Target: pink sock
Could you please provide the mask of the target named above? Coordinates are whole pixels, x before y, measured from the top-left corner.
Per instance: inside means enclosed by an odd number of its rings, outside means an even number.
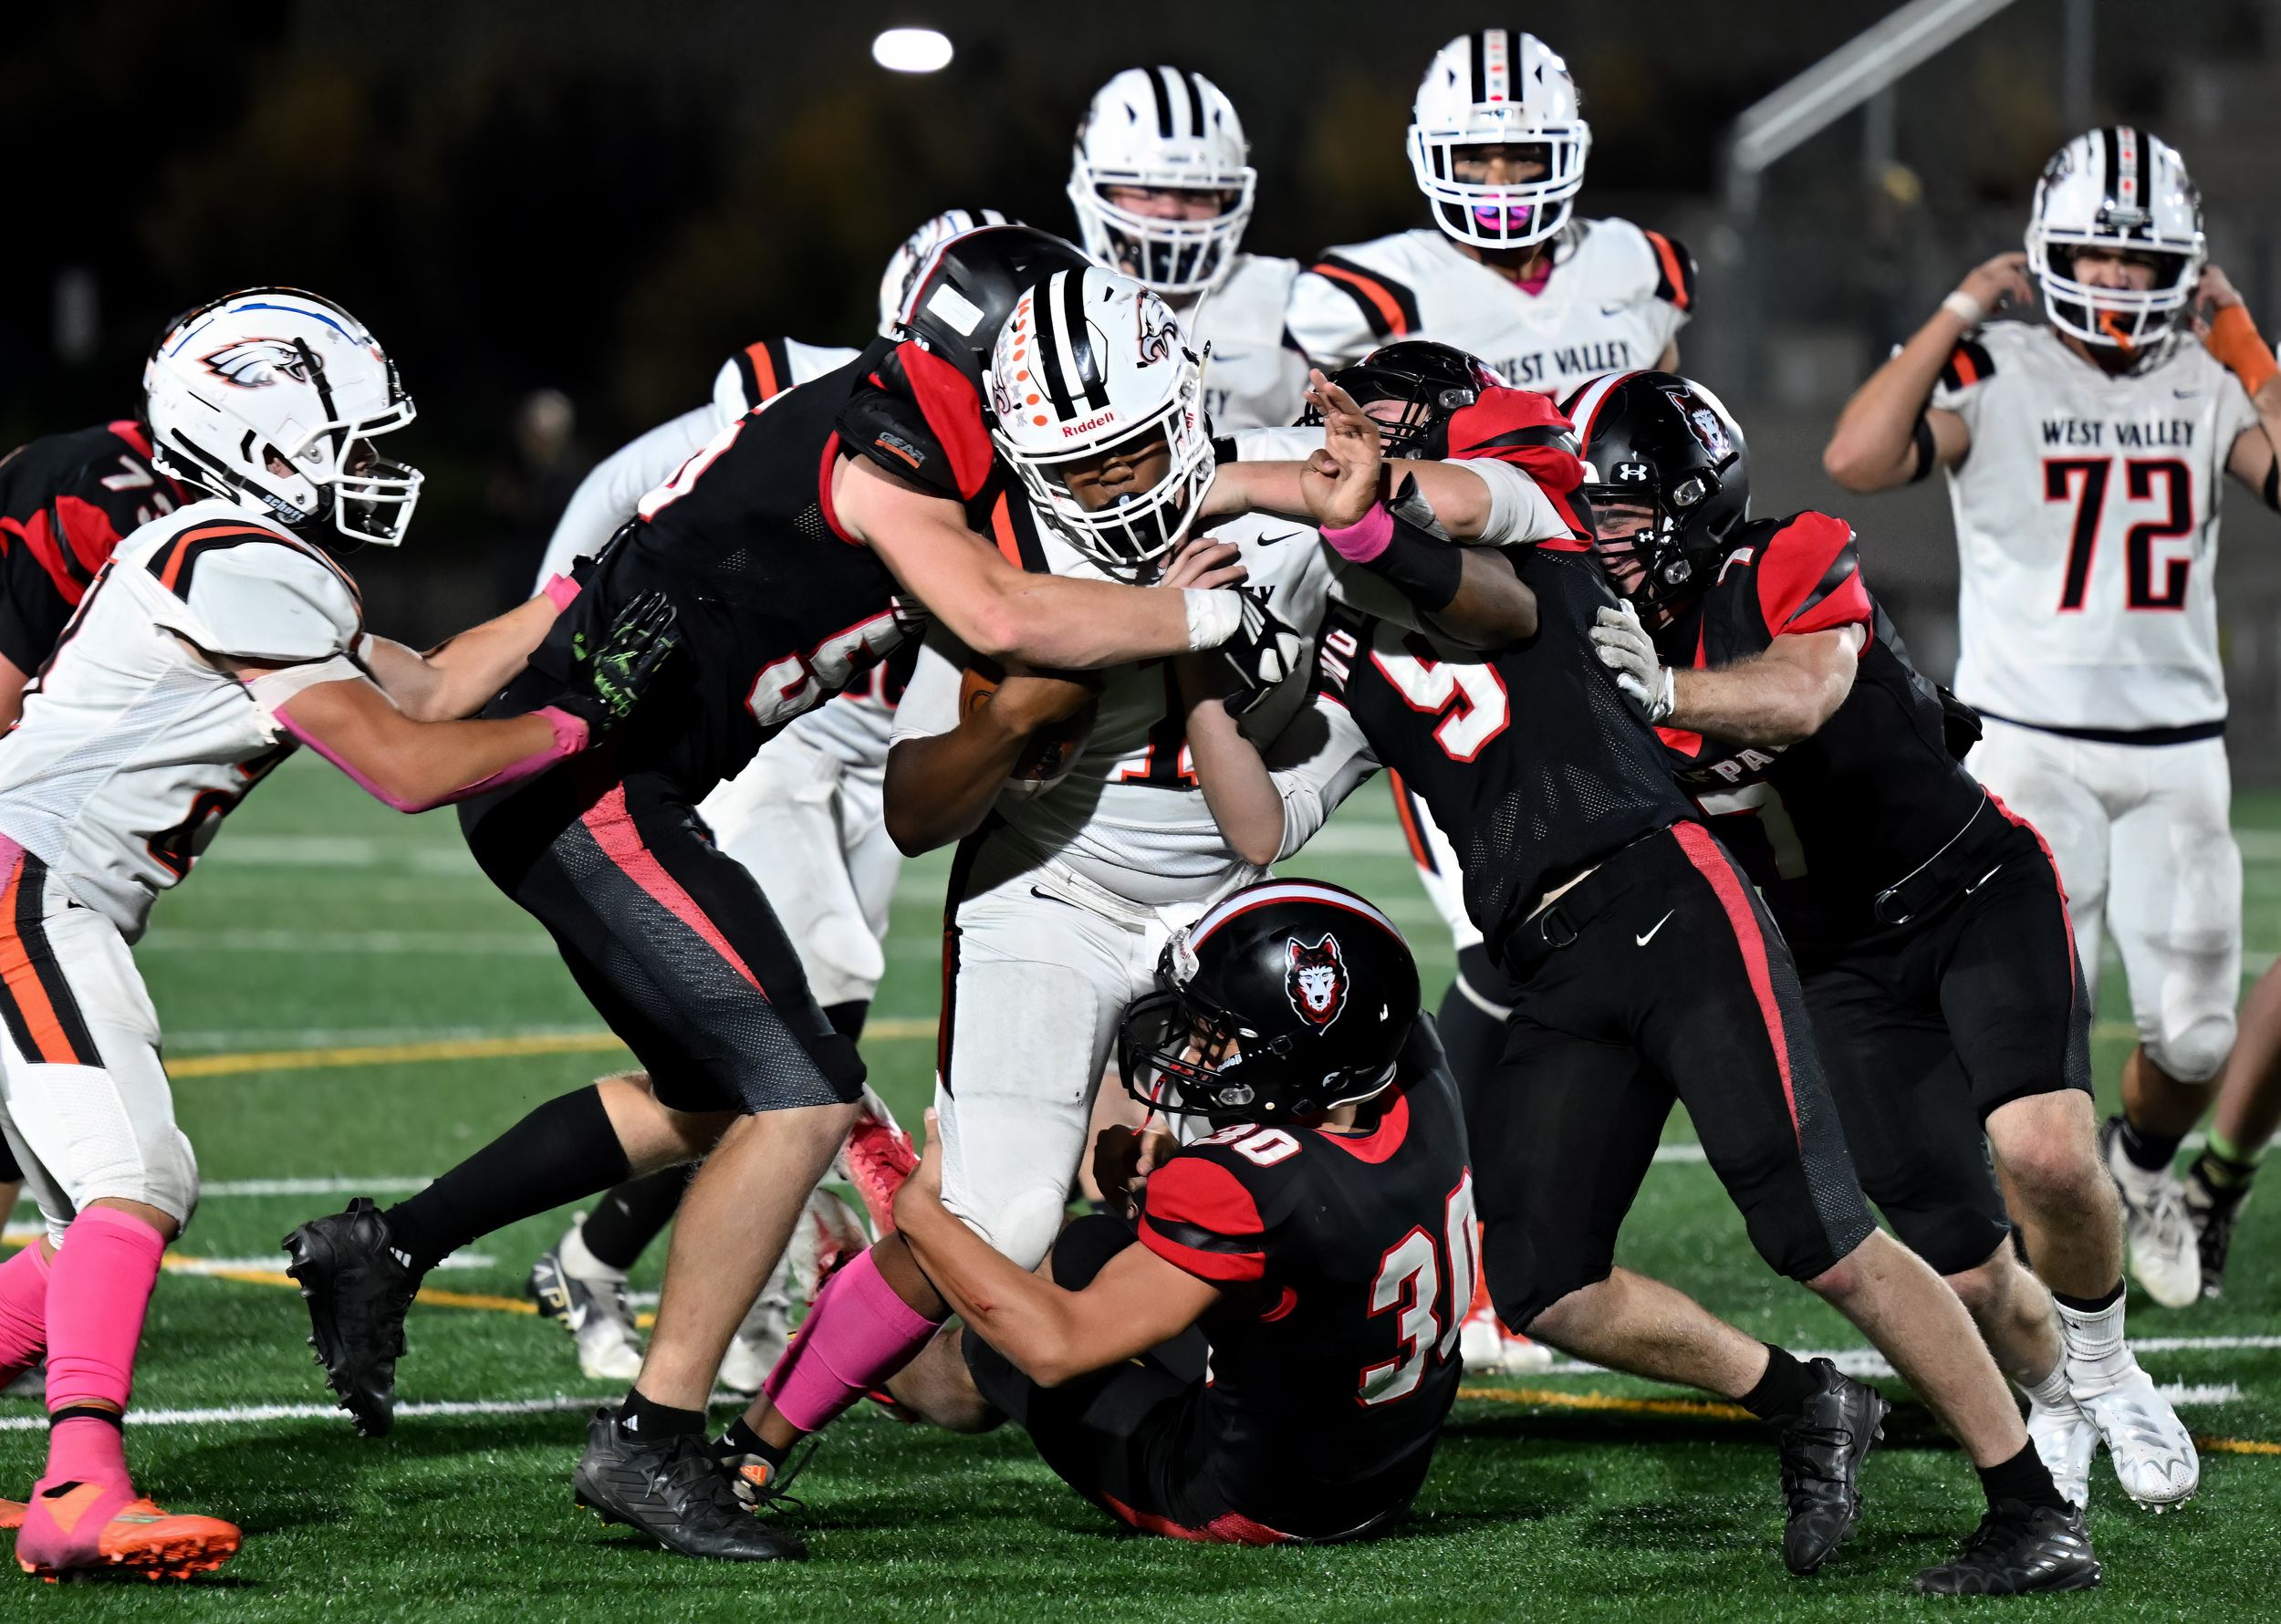
[[[50,1266],[47,1298],[48,1366],[47,1405],[51,1417],[76,1407],[93,1407],[123,1414],[131,1392],[133,1367],[149,1300],[158,1274],[165,1242],[154,1228],[115,1209],[89,1206],[74,1218]],[[58,1421],[51,1430],[47,1481],[99,1479],[126,1471],[118,1426],[103,1419],[72,1418]]]
[[[36,1240],[0,1265],[0,1387],[38,1361],[47,1345],[45,1305],[50,1267]]]
[[[818,1294],[797,1336],[764,1383],[763,1391],[786,1421],[805,1433],[820,1429],[901,1368],[923,1347],[941,1322],[924,1317],[906,1305],[884,1279],[869,1250],[836,1273]]]

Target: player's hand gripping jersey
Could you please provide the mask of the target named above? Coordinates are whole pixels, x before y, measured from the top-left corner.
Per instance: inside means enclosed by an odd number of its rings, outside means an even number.
[[[123,544],[87,593],[0,754],[0,828],[131,942],[140,936],[155,896],[183,879],[227,812],[290,751],[274,711],[310,683],[358,675],[351,656],[363,627],[354,583],[315,547],[227,502],[208,498],[142,527]],[[246,683],[193,653],[292,667]]]
[[[181,485],[151,466],[149,428],[139,421],[126,420],[30,442],[0,461],[0,654],[28,676],[38,671],[92,580],[123,536],[190,501]]]
[[[1760,890],[1796,948],[1848,939],[1896,921],[1905,909],[1890,899],[1878,918],[1878,895],[1922,868],[1981,815],[1986,794],[1951,754],[1939,692],[1914,668],[1896,630],[1865,587],[1852,529],[1829,515],[1807,512],[1747,525],[1711,586],[1654,638],[1665,660],[1682,667],[1721,668],[1765,652],[1776,638],[1859,626],[1868,633],[1849,696],[1813,735],[1787,747],[1747,747],[1668,727],[1661,728],[1678,777]],[[1993,839],[2009,826],[1991,811],[1982,835]]]
[[[2209,728],[2226,715],[2213,600],[2221,481],[2235,438],[2258,421],[2240,381],[2200,343],[2180,343],[2145,370],[2113,377],[2081,358],[2047,325],[2001,321],[1960,343],[1930,403],[1963,417],[1972,435],[1970,454],[1947,474],[1962,563],[1957,694],[1994,717],[2045,726],[2132,732]]]
[[[661,723],[622,741],[626,770],[660,769],[694,796],[739,770],[767,736],[853,683],[895,651],[919,625],[922,611],[898,597],[892,576],[870,550],[838,530],[829,507],[832,473],[841,454],[868,456],[897,474],[948,496],[972,498],[982,487],[991,457],[969,387],[946,362],[912,346],[880,340],[848,365],[734,422],[643,502],[640,519],[610,545],[584,578],[584,588],[532,659],[533,669],[560,678],[624,603],[651,589],[668,593],[687,646],[672,682],[650,706]]]
[[[1577,220],[1553,243],[1550,276],[1533,293],[1463,252],[1438,229],[1421,228],[1326,252],[1294,285],[1286,327],[1313,364],[1332,370],[1395,338],[1431,338],[1476,355],[1513,386],[1558,394],[1599,371],[1655,366],[1689,317],[1693,300],[1694,264],[1683,245],[1621,219]]]
[[[1471,1177],[1455,1095],[1429,1026],[1421,1021],[1401,1057],[1401,1081],[1353,1134],[1240,1125],[1184,1148],[1149,1178],[1139,1243],[1177,1266],[1229,1292],[1201,1323],[1212,1347],[1211,1377],[1193,1428],[1205,1474],[1250,1516],[1286,1535],[1321,1539],[1353,1533],[1357,1509],[1383,1514],[1406,1503],[1422,1481],[1462,1372],[1457,1339],[1480,1267]],[[1422,1211],[1440,1220],[1432,1231],[1417,1226]]]

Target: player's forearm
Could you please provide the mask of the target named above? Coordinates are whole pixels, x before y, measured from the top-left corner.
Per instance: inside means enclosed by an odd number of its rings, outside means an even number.
[[[1868,494],[1908,484],[1917,469],[1916,428],[1950,356],[1973,327],[1944,306],[1859,388],[1841,411],[1822,459],[1829,477],[1849,489]]]
[[[408,717],[426,723],[470,716],[523,671],[532,652],[544,639],[557,613],[554,600],[543,594],[495,619],[459,634],[422,654],[385,639],[370,638],[359,651],[376,681]]]
[[[1521,582],[1511,563],[1498,553],[1484,548],[1460,548],[1462,569],[1457,595],[1444,607],[1429,612],[1434,628],[1451,640],[1475,651],[1495,651],[1535,635],[1538,625],[1537,604],[1532,589]]]
[[[1226,712],[1210,672],[1196,660],[1183,660],[1179,668],[1190,758],[1206,803],[1230,848],[1245,861],[1263,868],[1278,859],[1285,843],[1286,817],[1283,798],[1260,755]]]
[[[1748,745],[1784,747],[1810,737],[1840,704],[1850,687],[1834,673],[1760,657],[1717,670],[1680,669],[1674,674],[1674,708],[1663,725]]]
[[[1002,661],[1012,661],[1032,668],[1091,670],[1187,652],[1199,646],[1214,646],[1236,629],[1241,607],[1232,590],[1140,588],[1089,579],[1023,575],[999,591],[976,628],[961,626],[945,612],[942,618],[972,649]],[[1223,607],[1224,616],[1209,612]]]
[[[1122,1349],[1089,1358],[1078,1333],[1074,1295],[1018,1266],[992,1247],[945,1208],[932,1192],[909,1187],[896,1204],[897,1226],[928,1278],[973,1334],[976,1334],[1043,1386],[1053,1387],[1127,1356]]]
[[[979,827],[994,805],[1016,763],[1028,733],[1007,727],[986,704],[965,715],[957,726],[941,734],[902,738],[891,745],[885,771],[883,793],[884,823],[891,840],[908,857],[961,840]]]
[[[588,737],[585,723],[552,709],[499,720],[421,723],[401,714],[377,695],[370,704],[351,703],[339,691],[359,685],[343,682],[311,687],[275,711],[285,733],[328,760],[375,797],[406,814],[424,811],[522,780],[585,748]]]

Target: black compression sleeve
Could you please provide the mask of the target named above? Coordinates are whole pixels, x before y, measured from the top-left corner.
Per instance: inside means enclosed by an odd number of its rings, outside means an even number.
[[[1458,593],[1463,577],[1463,557],[1458,546],[1413,525],[1397,515],[1393,516],[1391,536],[1383,550],[1361,566],[1386,580],[1419,609],[1429,613],[1446,608]]]
[[[2281,512],[2281,453],[2269,463],[2263,487],[2263,499],[2269,508]]]
[[[1916,454],[1916,463],[1908,482],[1912,484],[1922,481],[1931,474],[1937,461],[1937,445],[1933,431],[1927,416],[1922,411],[1913,427],[1912,441]]]

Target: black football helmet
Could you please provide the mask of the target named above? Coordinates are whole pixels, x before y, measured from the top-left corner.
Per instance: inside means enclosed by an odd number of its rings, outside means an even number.
[[[1024,293],[1059,270],[1084,271],[1091,263],[1081,250],[1067,240],[1034,227],[1011,224],[981,227],[946,239],[915,275],[898,314],[894,337],[912,338],[953,362],[980,386],[995,338]]]
[[[1503,386],[1502,381],[1482,360],[1453,347],[1433,341],[1406,340],[1382,346],[1329,378],[1364,408],[1382,400],[1404,402],[1405,411],[1392,422],[1380,421],[1381,445],[1386,456],[1439,460],[1447,454],[1447,425],[1453,413],[1475,402],[1484,390]],[[1321,423],[1321,413],[1311,405],[1299,421],[1304,427]]]
[[[1588,475],[1581,492],[1596,511],[1608,504],[1644,504],[1655,515],[1648,529],[1633,538],[1601,545],[1603,552],[1627,550],[1639,554],[1646,576],[1630,595],[1644,606],[1669,610],[1706,588],[1715,577],[1717,564],[1749,517],[1748,452],[1742,430],[1716,396],[1698,382],[1667,371],[1608,373],[1587,383],[1561,403],[1576,427]]]
[[[1354,892],[1318,881],[1270,880],[1231,894],[1167,943],[1157,970],[1159,991],[1130,1005],[1120,1031],[1120,1065],[1127,1091],[1156,1110],[1238,1121],[1278,1121],[1371,1098],[1393,1081],[1396,1059],[1420,1013],[1419,976],[1412,956],[1397,929],[1379,909]]]

